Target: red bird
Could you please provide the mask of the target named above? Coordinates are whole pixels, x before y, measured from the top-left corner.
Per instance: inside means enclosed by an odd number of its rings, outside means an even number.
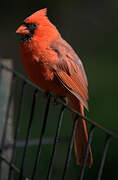
[[[57,96],[63,96],[67,97],[71,108],[75,111],[81,113],[84,117],[84,107],[88,110],[88,102],[87,104],[88,96],[88,84],[86,74],[82,63],[80,59],[70,45],[62,38],[60,34],[56,28],[49,20],[47,16],[47,9],[43,9],[36,12],[32,15],[25,19],[22,25],[17,29],[16,33],[20,34],[21,40],[19,46],[21,59],[27,74],[34,83],[41,88],[46,91],[51,91]],[[74,140],[75,154],[76,154],[77,164],[82,165],[88,139],[87,131],[85,121],[79,117],[77,124]],[[88,166],[91,167],[93,160],[91,150],[89,147],[89,153],[87,163]]]

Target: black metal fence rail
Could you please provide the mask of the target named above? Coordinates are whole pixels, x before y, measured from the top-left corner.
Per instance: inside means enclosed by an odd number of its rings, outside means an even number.
[[[100,180],[101,179],[109,145],[111,138],[117,138],[118,140],[118,135],[114,133],[103,127],[95,122],[94,122],[86,117],[83,117],[80,113],[76,113],[65,104],[59,100],[58,101],[61,105],[61,107],[59,115],[56,129],[56,133],[54,137],[55,138],[47,138],[47,140],[44,136],[46,128],[49,109],[52,95],[50,94],[48,95],[47,102],[45,108],[44,116],[42,126],[41,133],[39,139],[30,140],[31,129],[32,125],[37,96],[40,92],[41,97],[42,95],[42,91],[30,81],[20,74],[19,73],[0,63],[0,71],[4,70],[8,71],[12,73],[12,81],[11,94],[10,94],[8,103],[7,108],[5,124],[2,139],[0,146],[0,169],[1,167],[2,162],[3,162],[7,164],[9,168],[8,179],[9,180],[13,179],[13,172],[14,172],[18,173],[19,179],[18,177],[19,180],[24,179],[29,180],[27,179],[36,180],[36,173],[37,169],[40,165],[40,158],[41,154],[42,144],[53,144],[52,152],[51,154],[46,177],[47,180],[51,180],[52,171],[54,163],[54,159],[56,151],[56,147],[57,143],[63,143],[68,142],[68,149],[67,151],[65,163],[62,175],[62,180],[66,180],[66,176],[68,172],[68,168],[70,164],[72,148],[73,148],[73,139],[75,132],[78,117],[82,118],[90,124],[90,129],[88,135],[88,143],[86,149],[85,157],[84,158],[83,165],[80,172],[78,176],[78,180],[83,180],[84,178],[87,159],[89,151],[89,146],[92,142],[93,137],[95,129],[97,128],[104,132],[106,136],[106,139],[104,143],[104,147],[99,168],[98,173],[96,180]],[[17,79],[22,79],[22,85],[20,91],[20,97],[18,109],[16,127],[14,131],[14,134],[13,143],[9,144],[5,144],[6,133],[7,129],[8,118],[11,104],[13,96],[14,96],[14,82],[19,80]],[[31,106],[30,117],[28,125],[26,139],[23,141],[17,141],[17,137],[19,132],[21,121],[21,114],[23,107],[23,105],[24,91],[27,85],[30,86],[34,87],[32,104]],[[60,132],[62,123],[63,115],[66,108],[70,111],[75,114],[75,117],[71,134],[69,138],[60,138]],[[29,146],[38,146],[35,159],[33,166],[32,175],[29,177],[25,177],[24,172],[24,165],[27,152]],[[23,152],[23,154],[20,167],[16,167],[15,163],[16,157],[16,148],[19,147],[24,147]],[[9,161],[4,157],[3,152],[5,150],[12,147],[12,151],[11,160]]]

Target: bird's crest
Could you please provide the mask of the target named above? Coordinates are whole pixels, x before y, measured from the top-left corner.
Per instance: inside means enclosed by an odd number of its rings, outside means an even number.
[[[39,10],[34,13],[30,16],[25,19],[26,22],[30,20],[30,21],[38,19],[42,17],[46,17],[47,13],[47,8],[45,8],[40,10]]]

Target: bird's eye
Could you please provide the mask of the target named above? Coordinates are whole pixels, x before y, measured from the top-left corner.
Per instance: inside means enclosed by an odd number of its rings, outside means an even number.
[[[33,30],[37,28],[38,26],[38,24],[34,23],[27,23],[23,22],[23,25],[27,27],[28,29]]]
[[[32,24],[28,24],[27,27],[32,30],[36,29],[38,25],[39,24],[34,23],[30,23]]]
[[[36,23],[32,24],[33,29],[34,28],[37,28],[38,26],[38,24],[34,24]]]

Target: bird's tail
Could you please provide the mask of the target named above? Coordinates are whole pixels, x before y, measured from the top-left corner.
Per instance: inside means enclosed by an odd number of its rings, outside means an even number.
[[[77,127],[75,133],[74,139],[74,143],[75,153],[78,166],[79,165],[83,165],[83,161],[85,154],[86,149],[88,140],[88,136],[87,131],[85,120],[84,120],[80,118],[78,118]],[[83,106],[77,98],[73,96],[70,96],[69,98],[69,102],[71,107],[73,110],[78,112],[81,113],[82,116],[84,116],[84,108]],[[91,147],[89,147],[89,151],[87,163],[87,164],[90,168],[93,162],[92,152],[91,151]],[[72,118],[74,121],[74,116],[72,115],[73,116]]]

